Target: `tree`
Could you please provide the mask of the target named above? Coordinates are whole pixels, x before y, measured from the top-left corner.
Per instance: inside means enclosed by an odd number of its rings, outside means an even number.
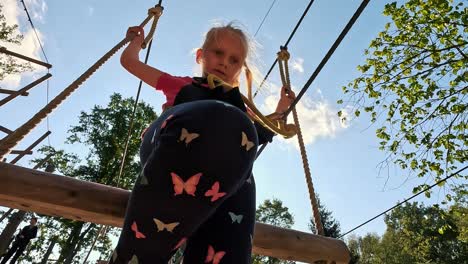
[[[352,259],[355,263],[365,264],[366,263],[388,264],[413,263],[442,263],[446,264],[455,263],[464,263],[464,260],[468,259],[468,243],[462,239],[460,235],[466,227],[459,225],[460,220],[454,212],[454,206],[458,206],[456,210],[461,211],[460,208],[468,209],[465,204],[464,206],[455,204],[444,210],[437,205],[427,206],[414,202],[416,203],[407,203],[402,206],[396,208],[389,214],[385,216],[385,221],[387,228],[382,238],[375,234],[368,234],[363,237],[351,237],[347,242],[353,256]]]
[[[316,198],[319,212],[324,231],[324,236],[329,237],[337,238],[341,235],[340,232],[341,232],[340,223],[332,217],[332,212],[328,210],[325,206],[321,204],[321,201],[318,196]],[[310,220],[309,227],[312,232],[313,233],[317,233],[315,225],[314,220],[312,217]]]
[[[387,166],[392,163],[421,177],[439,180],[465,165],[468,157],[468,140],[466,136],[468,112],[467,110],[468,80],[468,58],[467,54],[468,42],[468,11],[465,0],[408,0],[400,6],[395,2],[386,5],[382,14],[390,17],[392,21],[386,24],[384,30],[370,43],[370,47],[364,52],[367,57],[366,63],[357,67],[363,74],[342,89],[355,107],[354,116],[359,117],[362,110],[370,114],[372,123],[383,122],[376,130],[376,134],[380,141],[380,149],[387,152],[388,156],[381,166]],[[414,190],[415,193],[428,185],[418,185]],[[337,115],[346,118],[341,110]],[[337,103],[345,103],[342,99]]]
[[[82,180],[96,182],[128,189],[132,187],[137,175],[139,175],[140,165],[139,161],[136,157],[139,149],[141,132],[156,118],[156,114],[150,106],[139,102],[129,143],[124,170],[119,178],[120,166],[124,150],[134,102],[133,98],[123,98],[118,94],[113,94],[108,105],[104,107],[96,106],[89,112],[81,112],[78,124],[70,128],[67,144],[83,144],[88,147],[89,152],[79,155],[56,149],[47,146],[40,149],[43,154],[53,154],[51,162],[59,173]],[[43,244],[36,251],[35,261],[39,261],[41,256],[45,254],[49,245],[57,239],[55,234],[61,234],[56,242],[60,249],[60,254],[57,261],[64,264],[75,263],[81,263],[85,257],[100,229],[97,224],[57,218],[48,218],[54,220],[55,226],[54,232],[46,232],[46,238],[42,239]],[[102,254],[107,254],[110,250],[111,242],[108,235],[99,236],[95,249]],[[110,234],[116,231],[110,229]],[[44,163],[43,167],[48,166]]]
[[[3,5],[0,4],[0,43],[7,43],[14,44],[19,46],[24,37],[18,32],[18,24],[11,25],[7,24],[6,19],[3,13]],[[31,64],[27,63],[20,63],[15,59],[11,56],[0,53],[0,81],[4,79],[7,75],[20,73],[25,71],[32,70]]]
[[[267,199],[257,208],[256,213],[256,221],[284,228],[291,228],[294,223],[294,219],[288,208],[284,206],[281,200],[277,199]],[[282,260],[276,258],[257,255],[252,255],[252,264],[291,264],[296,263],[292,261]]]
[[[365,264],[386,263],[384,262],[379,262],[380,242],[380,236],[374,233],[369,233],[362,237],[356,236],[352,236],[348,239],[347,243],[351,253],[351,259],[350,263],[357,264],[357,263],[361,264]]]
[[[401,251],[414,257],[416,263],[463,263],[462,256],[467,254],[462,251],[462,245],[458,239],[459,231],[453,217],[447,211],[442,209],[437,205],[427,207],[415,202],[416,203],[407,203],[403,206],[395,208],[390,214],[385,217],[385,221],[387,225],[387,230],[383,237],[382,243],[384,247],[387,244],[399,244]],[[386,239],[387,233],[395,236],[388,239],[388,243]]]
[[[468,184],[463,184],[454,188],[455,194],[454,203],[449,209],[448,213],[452,216],[458,228],[459,232],[458,240],[462,242],[466,246],[468,247],[468,198],[467,200],[468,194]],[[468,248],[464,251],[468,253]]]
[[[18,25],[15,24],[13,25],[7,23],[5,16],[3,12],[3,5],[0,4],[0,44],[7,43],[18,45],[20,45],[23,37],[18,31]],[[4,79],[7,75],[20,73],[32,69],[31,65],[28,63],[18,63],[17,60],[10,56],[0,53],[0,81]],[[25,212],[19,212],[14,215],[14,217],[10,217],[10,221],[7,226],[2,232],[0,236],[0,255],[4,251],[9,243],[12,236],[20,223],[24,217]],[[3,216],[7,216],[12,212],[10,211]]]

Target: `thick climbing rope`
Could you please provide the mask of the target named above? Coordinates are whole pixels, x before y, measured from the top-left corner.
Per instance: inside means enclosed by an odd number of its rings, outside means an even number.
[[[126,156],[133,128],[137,108],[142,86],[142,80],[140,80],[133,108],[132,113],[130,124],[127,133],[127,137],[122,158],[119,173],[117,179],[117,188],[120,184],[121,175],[122,176],[125,164]],[[146,47],[146,41],[149,41],[149,46],[145,58],[145,64],[147,64],[149,56],[151,49],[152,39],[153,39],[157,24],[161,15],[162,15],[164,9],[161,5],[161,0],[160,3],[153,8],[149,9],[148,14],[150,15],[154,15],[153,23],[150,31],[148,35],[145,39],[145,41],[142,45],[142,49]]]
[[[132,115],[130,119],[130,123],[129,128],[127,132],[127,137],[121,162],[118,176],[117,177],[117,183],[116,187],[119,187],[121,177],[123,173],[124,168],[129,144],[131,137],[132,132],[140,95],[142,86],[142,81],[140,80],[134,105],[133,106]],[[159,1],[159,4],[152,8],[148,9],[148,16],[154,17],[151,29],[147,36],[142,44],[142,48],[146,48],[146,43],[149,42],[149,43],[145,58],[145,64],[147,64],[153,40],[154,35],[159,19],[163,12],[163,8],[161,4],[162,1]],[[105,225],[101,225],[97,234],[93,242],[91,247],[86,255],[84,263],[86,263],[90,255],[94,248],[96,243],[100,237],[105,236],[110,229]],[[131,40],[134,36],[128,39]]]
[[[131,37],[127,37],[122,40],[104,55],[87,70],[66,88],[49,103],[24,124],[13,132],[0,141],[0,160],[3,160],[4,157],[9,154],[14,147],[27,135],[45,118],[76,90],[83,83],[96,71],[110,58],[120,49],[130,41]],[[159,16],[157,10],[155,10],[139,25],[143,27],[154,17],[155,19]]]
[[[306,151],[301,129],[297,112],[296,108],[293,108],[292,111],[295,125],[297,129],[297,136],[301,154],[305,176],[308,188],[311,205],[313,213],[313,217],[316,230],[319,235],[324,235],[324,232],[316,198],[309,165]],[[286,47],[281,47],[281,50],[277,53],[278,57],[278,63],[280,71],[281,80],[283,85],[286,89],[286,91],[290,91],[291,87],[290,80],[288,62],[290,55]]]

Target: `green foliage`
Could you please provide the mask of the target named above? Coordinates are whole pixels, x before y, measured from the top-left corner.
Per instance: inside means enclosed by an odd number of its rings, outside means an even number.
[[[446,209],[441,209],[438,205],[426,206],[416,203],[407,203],[402,206],[396,208],[389,214],[385,218],[387,229],[381,238],[375,234],[368,234],[363,237],[350,237],[347,242],[352,254],[352,263],[384,263],[388,264],[413,263],[442,263],[446,264],[455,263],[464,263],[464,260],[468,259],[468,244],[465,237],[467,230],[466,219],[466,215],[468,208],[466,202],[466,190],[464,194],[459,192],[458,197],[464,197],[464,203],[457,202]]]
[[[383,14],[390,17],[392,21],[386,25],[384,30],[370,43],[370,47],[364,52],[367,57],[366,63],[357,67],[364,74],[343,88],[344,92],[354,104],[356,118],[360,115],[359,108],[370,114],[372,123],[383,122],[375,132],[380,141],[380,149],[389,153],[387,162],[393,162],[403,169],[408,169],[420,177],[440,179],[466,164],[468,156],[467,118],[468,72],[467,68],[468,62],[468,9],[464,0],[407,0],[401,6],[394,2],[386,5]]]
[[[316,198],[319,212],[324,231],[324,236],[329,237],[337,238],[341,235],[340,232],[341,232],[340,223],[332,216],[332,212],[327,209],[321,202],[321,201],[318,196]],[[309,227],[312,232],[312,233],[316,233],[316,229],[315,224],[313,218],[310,219]]]
[[[291,228],[294,223],[294,217],[289,213],[289,209],[283,205],[282,201],[278,199],[272,199],[274,200],[267,199],[257,208],[256,213],[256,221],[284,228]],[[252,255],[252,264],[294,264],[294,261],[281,260],[276,258],[257,255]]]
[[[78,168],[78,170],[81,175],[82,179],[110,185],[118,185],[124,188],[131,188],[140,169],[140,165],[137,156],[141,141],[140,136],[143,131],[156,117],[154,110],[149,106],[144,103],[139,103],[138,106],[127,151],[125,165],[125,169],[119,183],[117,177],[119,172],[127,138],[128,131],[131,121],[134,99],[130,98],[125,99],[119,94],[112,94],[110,102],[107,107],[95,106],[90,113],[82,112],[79,118],[79,124],[73,127],[69,130],[70,134],[67,141],[70,144],[82,143],[89,148],[89,153],[86,158],[87,164]]]
[[[23,39],[22,35],[18,33],[18,25],[11,25],[7,24],[6,19],[3,13],[3,5],[0,4],[0,45],[3,43],[9,43],[17,45],[20,45]],[[15,59],[11,56],[0,53],[0,81],[4,79],[7,75],[20,73],[25,71],[32,70],[31,64],[27,63],[20,63]]]
[[[457,237],[459,232],[455,220],[446,211],[441,209],[437,205],[425,207],[416,203],[408,203],[403,206],[398,207],[389,215],[384,218],[387,225],[387,232],[384,234],[382,244],[401,245],[401,252],[412,256],[417,263],[460,263],[462,259],[460,257],[463,253],[458,242]],[[387,239],[388,234],[393,236]]]
[[[284,228],[290,228],[294,224],[294,220],[293,216],[289,212],[289,208],[284,206],[281,200],[275,198],[271,200],[267,199],[256,209],[256,221],[276,226]]]

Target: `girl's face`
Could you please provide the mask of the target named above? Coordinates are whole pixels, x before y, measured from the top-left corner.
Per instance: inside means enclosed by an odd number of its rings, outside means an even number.
[[[213,74],[220,78],[227,83],[233,86],[238,85],[239,74],[245,61],[246,53],[245,47],[237,34],[227,31],[220,31],[215,39],[206,45],[204,49],[197,50],[196,58],[198,63],[202,64],[204,75]]]

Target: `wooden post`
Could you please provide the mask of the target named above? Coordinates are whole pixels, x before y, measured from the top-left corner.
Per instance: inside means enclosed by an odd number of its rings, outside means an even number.
[[[129,196],[129,191],[96,183],[82,181],[68,177],[29,169],[6,163],[0,163],[0,205],[56,216],[99,224],[121,227],[122,225]],[[284,259],[300,261],[310,263],[321,260],[335,261],[337,263],[348,263],[350,258],[349,251],[343,241],[293,230],[285,229],[265,224],[257,223],[255,227],[254,245],[253,252],[258,254],[271,256]]]
[[[25,86],[25,87],[10,95],[0,101],[0,106],[1,106],[7,103],[23,93],[29,90],[37,85],[42,82],[46,80],[52,76],[50,73],[47,73],[47,74],[31,83]]]

